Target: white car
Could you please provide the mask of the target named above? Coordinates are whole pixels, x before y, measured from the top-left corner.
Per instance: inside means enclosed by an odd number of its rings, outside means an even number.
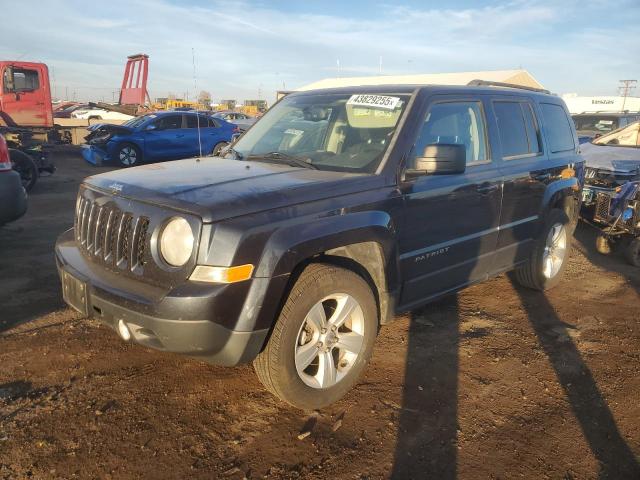
[[[118,112],[107,110],[100,108],[84,108],[73,111],[71,115],[72,118],[83,119],[110,120],[129,120],[135,117],[125,114]]]

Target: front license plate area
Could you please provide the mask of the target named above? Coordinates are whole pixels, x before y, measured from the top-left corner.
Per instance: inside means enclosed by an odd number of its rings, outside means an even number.
[[[88,291],[87,284],[81,280],[75,277],[64,269],[62,272],[62,280],[63,298],[68,305],[88,317]]]

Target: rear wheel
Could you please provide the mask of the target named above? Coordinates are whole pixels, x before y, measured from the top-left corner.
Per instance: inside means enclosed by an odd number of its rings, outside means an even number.
[[[39,175],[38,168],[34,160],[27,154],[19,150],[13,149],[9,149],[9,154],[13,169],[20,174],[22,185],[28,193],[35,185]]]
[[[559,282],[565,269],[569,255],[571,240],[571,223],[564,210],[553,209],[548,214],[540,235],[535,243],[530,257],[524,265],[515,270],[515,278],[522,286],[542,291],[552,288]]]
[[[211,155],[214,156],[219,156],[222,150],[227,147],[230,143],[222,141],[216,144],[213,149]]]
[[[119,162],[121,166],[126,168],[131,167],[138,165],[141,161],[141,153],[139,148],[135,145],[128,143],[124,143],[119,146],[117,155]]]
[[[282,400],[300,409],[309,410],[320,408],[335,402],[347,393],[362,375],[371,355],[378,325],[376,304],[370,287],[360,276],[349,270],[325,264],[312,264],[306,268],[292,289],[266,346],[253,363],[258,377],[268,390]]]
[[[625,249],[625,256],[628,262],[635,266],[640,267],[640,237],[636,237],[629,242]]]

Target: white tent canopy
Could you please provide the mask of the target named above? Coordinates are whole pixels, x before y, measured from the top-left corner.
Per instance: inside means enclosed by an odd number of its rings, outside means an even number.
[[[486,71],[450,73],[404,75],[329,78],[306,85],[297,89],[297,91],[303,91],[317,89],[357,86],[394,84],[425,85],[431,84],[440,85],[465,85],[474,80],[481,80],[513,84],[537,88],[545,88],[527,71],[522,69],[514,70]]]

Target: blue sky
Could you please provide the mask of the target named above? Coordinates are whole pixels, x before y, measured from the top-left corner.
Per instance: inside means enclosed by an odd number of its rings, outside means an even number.
[[[4,4],[2,17],[17,20],[3,23],[0,58],[45,61],[51,68],[55,95],[64,98],[66,93],[79,99],[110,100],[120,84],[126,55],[142,52],[150,55],[149,91],[152,97],[208,89],[215,99],[274,98],[276,89],[291,89],[327,77],[378,74],[381,56],[383,74],[429,73],[526,68],[548,88],[557,93],[614,94],[619,79],[640,79],[640,67],[637,40],[640,36],[640,2],[636,0],[531,1],[489,2],[474,1],[424,2],[301,0],[255,0],[130,1],[112,0],[107,2],[23,0]],[[197,78],[194,86],[191,48],[195,50]]]

